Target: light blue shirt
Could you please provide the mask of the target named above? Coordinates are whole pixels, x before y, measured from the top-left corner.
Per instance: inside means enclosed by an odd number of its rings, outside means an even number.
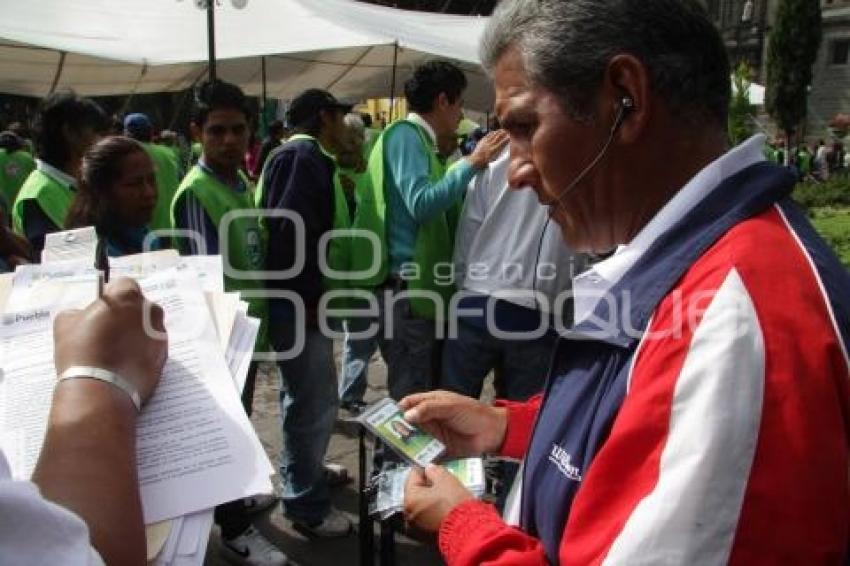
[[[440,181],[431,184],[429,172],[430,157],[425,151],[419,134],[413,125],[399,124],[387,135],[383,143],[385,152],[384,169],[385,197],[387,201],[387,236],[391,273],[399,273],[403,264],[411,261],[413,257],[418,227],[445,212],[461,199],[470,181],[477,171],[466,159],[451,169]]]

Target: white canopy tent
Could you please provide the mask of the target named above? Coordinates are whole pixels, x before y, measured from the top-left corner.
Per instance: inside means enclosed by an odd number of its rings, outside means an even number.
[[[477,62],[477,46],[486,19],[482,18],[405,11],[346,0],[249,0],[245,9],[236,9],[225,1],[216,11],[217,76],[241,85],[250,95],[262,92],[261,58],[265,58],[268,96],[286,99],[309,87],[324,87],[340,97],[357,99],[390,95],[394,56],[397,62],[396,94],[417,63],[434,56],[453,59],[464,69],[470,82],[465,104],[480,111],[490,107],[492,96],[490,84]],[[182,90],[205,76],[207,55],[206,14],[191,0],[0,0],[0,10],[7,15],[0,23],[0,92],[42,97],[57,88],[70,87],[87,96]]]

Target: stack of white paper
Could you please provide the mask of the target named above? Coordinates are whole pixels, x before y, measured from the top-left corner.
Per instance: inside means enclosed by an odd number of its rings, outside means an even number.
[[[215,505],[260,493],[272,493],[272,467],[240,402],[260,322],[247,315],[247,305],[235,294],[224,294],[221,257],[181,257],[171,250],[109,260],[111,275],[135,277],[147,298],[164,309],[169,342],[169,356],[157,390],[142,411],[137,424],[137,460],[143,512],[148,529],[148,558],[161,565],[203,563]],[[20,268],[1,290],[9,295],[0,324],[0,440],[16,478],[29,478],[42,443],[56,376],[53,366],[52,319],[61,308],[82,308],[96,298],[98,274],[89,257]],[[54,248],[45,257],[65,257],[81,251],[82,245],[62,255]],[[55,237],[54,242],[68,242],[67,238]],[[92,242],[79,235],[79,241]]]

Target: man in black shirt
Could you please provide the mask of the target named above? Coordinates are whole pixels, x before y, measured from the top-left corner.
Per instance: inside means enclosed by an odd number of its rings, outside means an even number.
[[[288,120],[297,133],[273,152],[263,172],[257,201],[260,209],[283,211],[301,220],[294,220],[290,217],[266,218],[268,237],[266,268],[282,277],[286,271],[298,268],[294,276],[266,281],[270,291],[287,295],[290,299],[269,297],[269,339],[278,355],[281,374],[281,410],[284,448],[281,457],[282,496],[284,511],[297,528],[313,536],[326,537],[346,536],[351,530],[351,520],[331,506],[329,491],[329,470],[323,462],[338,408],[337,382],[332,339],[321,332],[317,325],[317,311],[324,284],[319,265],[319,240],[334,227],[336,162],[332,154],[338,151],[345,128],[343,118],[352,106],[337,101],[330,93],[311,88],[294,99],[288,113]]]

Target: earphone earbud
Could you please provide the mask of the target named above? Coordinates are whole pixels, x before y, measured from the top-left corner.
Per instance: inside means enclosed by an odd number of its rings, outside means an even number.
[[[617,115],[611,130],[613,135],[622,125],[626,117],[634,108],[634,100],[630,97],[626,96],[621,99]]]

